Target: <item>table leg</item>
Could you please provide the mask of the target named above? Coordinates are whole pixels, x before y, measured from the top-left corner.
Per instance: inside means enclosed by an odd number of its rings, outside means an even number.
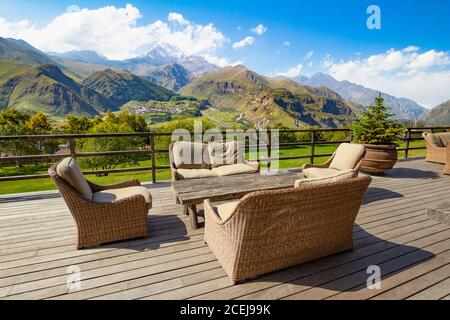
[[[191,226],[194,230],[198,229],[198,221],[197,210],[196,205],[186,205],[185,208],[185,210],[187,210],[190,217]]]

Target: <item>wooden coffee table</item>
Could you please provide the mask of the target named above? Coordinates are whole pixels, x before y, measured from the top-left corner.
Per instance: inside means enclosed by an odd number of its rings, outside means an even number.
[[[183,206],[184,214],[190,216],[191,225],[193,229],[198,229],[198,218],[197,205],[202,204],[204,200],[209,199],[213,202],[218,202],[223,201],[240,199],[245,195],[252,192],[271,189],[277,189],[293,187],[296,180],[301,179],[301,175],[298,173],[285,172],[274,175],[246,174],[233,176],[196,179],[176,181],[172,183],[172,188],[175,196]]]

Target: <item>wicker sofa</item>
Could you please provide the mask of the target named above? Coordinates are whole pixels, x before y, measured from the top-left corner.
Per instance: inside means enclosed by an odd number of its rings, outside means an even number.
[[[210,201],[205,200],[205,241],[208,245],[234,284],[247,279],[298,264],[353,248],[353,226],[371,179],[369,176],[353,178],[354,174],[344,179],[333,177],[333,181],[318,185],[309,185],[299,181],[294,188],[278,190],[269,190],[250,194],[238,201],[213,206]]]
[[[446,164],[446,148],[450,141],[450,132],[446,132],[444,133],[424,133],[423,135],[425,142],[427,151],[426,156],[426,161],[435,163]]]
[[[328,159],[325,163],[321,164],[305,164],[303,167],[303,175],[307,178],[318,178],[322,177],[331,176],[339,173],[339,171],[346,170],[353,170],[358,172],[363,162],[365,155],[366,151],[364,145],[358,144],[342,143],[337,149],[330,159]]]
[[[152,206],[152,199],[148,190],[140,185],[140,181],[132,180],[110,186],[99,186],[85,179],[79,167],[73,158],[66,158],[62,162],[51,167],[48,171],[68,206],[76,224],[77,230],[77,249],[93,247],[105,243],[137,238],[146,238],[148,233],[148,211]]]
[[[178,141],[171,144],[169,148],[171,172],[172,172],[172,181],[216,177],[243,174],[258,173],[260,169],[259,163],[246,161],[243,154],[243,148],[238,142],[234,141],[222,143],[207,143]]]

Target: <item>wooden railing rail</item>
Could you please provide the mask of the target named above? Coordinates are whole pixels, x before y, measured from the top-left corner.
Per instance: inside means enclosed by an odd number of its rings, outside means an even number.
[[[50,162],[57,161],[70,155],[75,158],[135,155],[149,156],[151,166],[146,166],[105,170],[93,170],[83,172],[86,174],[97,174],[120,173],[146,171],[151,172],[151,181],[157,182],[157,170],[170,169],[169,165],[157,165],[156,158],[158,154],[168,153],[168,149],[160,149],[156,148],[155,140],[159,137],[170,137],[173,133],[147,132],[142,133],[121,133],[99,134],[55,134],[24,136],[0,136],[0,146],[2,142],[21,141],[39,141],[56,140],[65,141],[68,145],[68,153],[64,154],[13,155],[0,156],[0,166],[2,165],[16,163]],[[278,160],[283,161],[301,159],[308,159],[313,164],[317,158],[329,157],[333,154],[321,154],[317,153],[317,146],[322,145],[334,145],[352,141],[350,129],[340,129],[306,129],[278,130],[281,138],[286,134],[306,134],[301,141],[281,141],[278,146],[281,150],[284,147],[309,146],[310,152],[306,155],[274,157],[274,151],[271,144],[272,138],[272,131],[267,130],[267,158],[260,161],[267,161],[267,165],[270,165],[271,161]],[[144,138],[142,139],[148,143],[143,143],[142,148],[138,150],[128,150],[93,152],[77,152],[77,141],[96,138],[130,138],[132,137]],[[450,130],[450,126],[445,127],[406,128],[404,137],[399,140],[404,141],[405,147],[399,147],[398,150],[404,152],[405,158],[409,158],[411,150],[418,150],[425,149],[425,147],[411,147],[411,142],[422,140],[422,132],[430,132]],[[35,174],[33,175],[7,176],[0,176],[0,181],[9,181],[48,178],[48,174]],[[323,141],[319,139],[321,134],[335,132],[347,133],[349,139],[340,139],[328,141]],[[247,149],[252,145],[246,144]],[[309,139],[306,137],[309,133]],[[0,155],[3,153],[0,149]]]

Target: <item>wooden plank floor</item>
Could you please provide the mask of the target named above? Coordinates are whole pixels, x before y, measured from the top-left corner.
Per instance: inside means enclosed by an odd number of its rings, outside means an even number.
[[[174,200],[168,182],[149,186],[154,199],[154,208],[150,211],[149,220],[151,237],[146,240],[138,240],[113,244],[93,249],[79,251],[75,250],[75,227],[68,209],[56,192],[48,192],[0,197],[0,299],[450,299],[450,227],[430,221],[426,216],[426,207],[450,201],[450,177],[440,175],[443,166],[427,163],[422,159],[400,161],[387,176],[374,178],[354,228],[355,250],[272,273],[237,286],[232,285],[210,250],[203,242],[203,229],[191,230],[188,219]],[[371,265],[380,265],[383,279],[379,290],[368,290],[366,268]],[[68,278],[74,267],[81,269],[81,288],[66,285]]]

